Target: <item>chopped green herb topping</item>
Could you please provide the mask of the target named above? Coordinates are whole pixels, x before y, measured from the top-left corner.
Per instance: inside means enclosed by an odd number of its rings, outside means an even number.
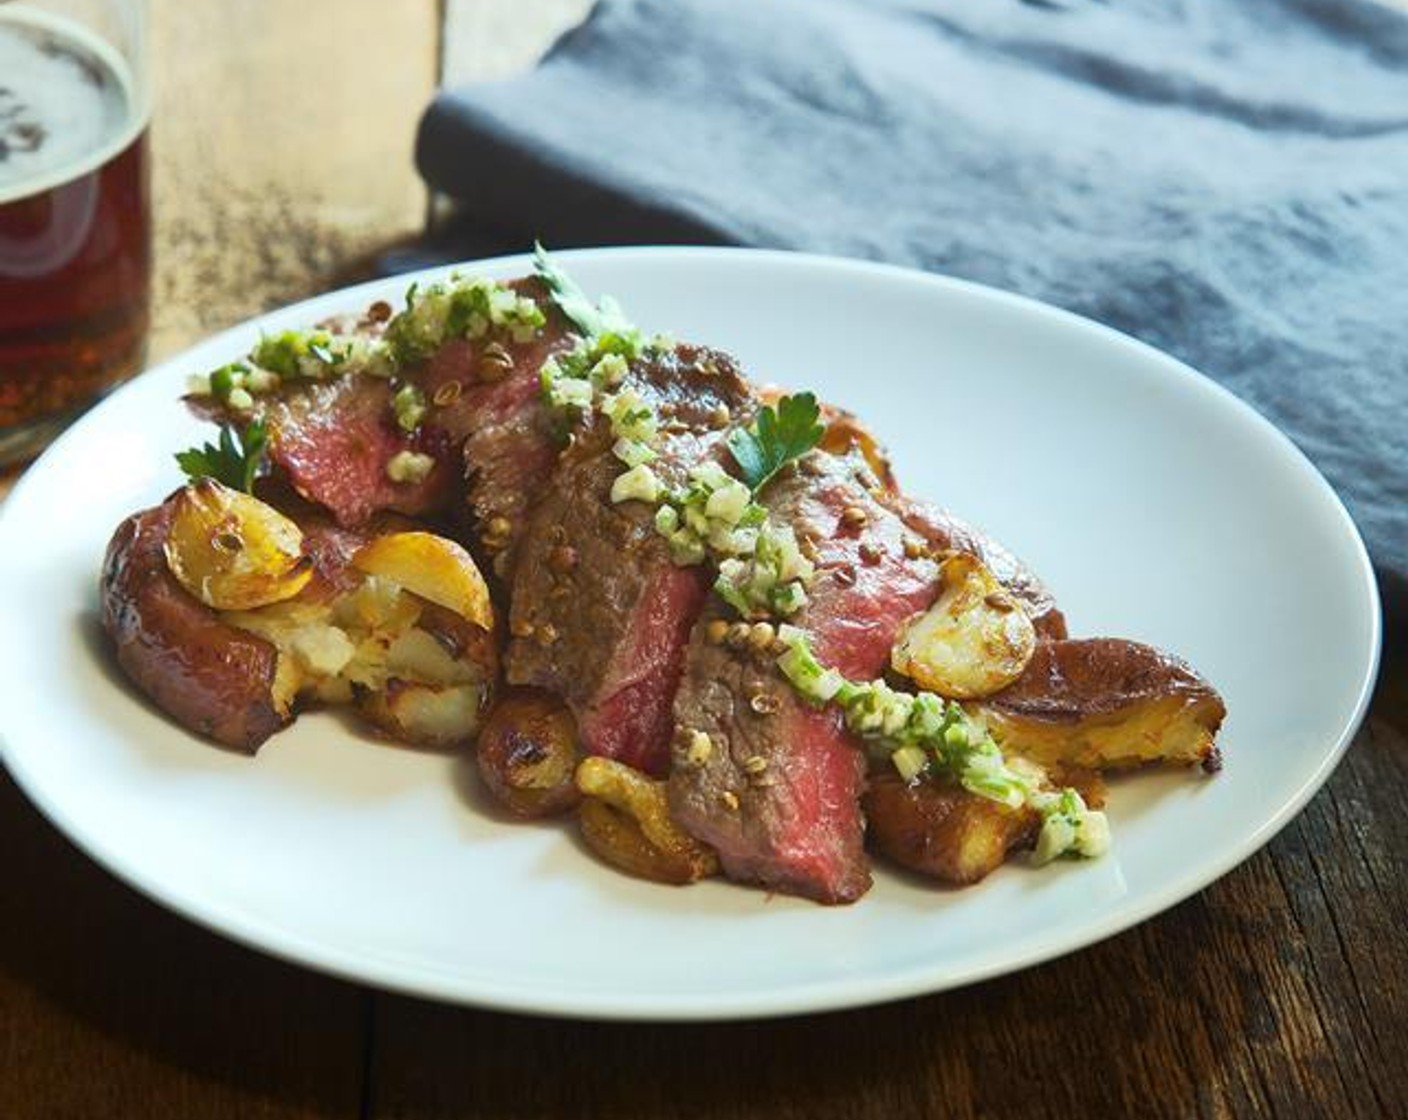
[[[298,378],[319,379],[335,371],[344,359],[344,355],[334,348],[333,336],[328,332],[320,330],[307,332],[290,330],[276,335],[263,337],[251,352],[250,359],[257,367],[273,372],[286,379]]]
[[[820,411],[813,393],[806,392],[782,397],[775,408],[765,407],[759,411],[753,424],[736,430],[728,437],[728,446],[742,473],[742,477],[756,494],[788,462],[800,457],[817,444],[826,429],[819,421]]]
[[[231,487],[250,492],[264,465],[267,446],[267,429],[262,420],[255,420],[240,430],[222,424],[217,445],[208,444],[177,453],[175,458],[182,471],[193,481],[208,476]]]
[[[814,565],[802,554],[792,527],[765,522],[754,534],[751,555],[721,559],[714,590],[744,618],[757,620],[772,617],[787,617],[796,613],[807,602],[806,589],[814,573]]]
[[[882,680],[855,683],[817,660],[806,634],[794,626],[782,625],[777,634],[786,647],[777,662],[783,674],[804,697],[816,704],[837,703],[842,709],[847,728],[887,755],[906,782],[934,773],[950,774],[968,791],[1014,808],[1029,805],[1041,815],[1043,823],[1035,855],[1040,864],[1063,854],[1098,856],[1109,848],[1109,828],[1104,813],[1088,809],[1075,789],[1041,790],[1042,772],[1020,760],[1007,761],[990,733],[959,704],[930,692],[909,693],[896,690]]]
[[[401,385],[392,396],[391,404],[399,427],[406,432],[414,432],[419,425],[427,412],[427,403],[423,392],[414,384],[407,382]]]
[[[1032,795],[1031,802],[1041,813],[1043,820],[1034,855],[1038,865],[1065,855],[1097,858],[1109,850],[1111,839],[1108,820],[1104,812],[1089,809],[1077,790],[1067,788],[1058,792],[1042,791]]]
[[[435,465],[433,456],[402,449],[390,458],[385,467],[387,477],[394,482],[409,484],[419,483],[429,476]]]
[[[390,320],[385,331],[386,343],[396,364],[403,367],[426,359],[448,340],[457,338],[480,339],[494,329],[506,331],[515,343],[529,342],[547,321],[543,311],[532,298],[520,295],[505,284],[478,277],[464,277],[453,273],[448,282],[437,282],[426,286],[414,285],[407,291],[406,308]]]

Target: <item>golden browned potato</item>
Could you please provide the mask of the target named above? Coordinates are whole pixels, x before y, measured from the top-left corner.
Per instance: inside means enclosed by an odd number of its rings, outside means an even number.
[[[943,508],[896,493],[886,501],[933,552],[941,554],[951,552],[966,553],[978,558],[997,580],[1019,603],[1030,618],[1040,640],[1062,640],[1068,636],[1065,619],[1051,592],[1027,565],[990,537]]]
[[[228,746],[251,752],[292,718],[289,706],[276,703],[273,694],[279,654],[271,642],[233,627],[183,588],[169,570],[164,551],[172,517],[171,501],[128,518],[118,527],[107,549],[100,580],[101,620],[123,672],[154,702],[184,726]]]
[[[307,702],[354,704],[369,722],[395,738],[436,747],[466,742],[475,736],[498,672],[492,613],[478,568],[459,545],[416,531],[354,533],[331,526],[318,512],[298,506],[302,526],[255,497],[202,481],[174,493],[163,505],[127,520],[112,539],[101,580],[102,621],[116,648],[119,665],[143,691],[184,726],[229,745],[253,751]],[[220,604],[241,604],[240,609],[214,609]],[[370,553],[366,569],[354,562]]]
[[[1218,692],[1183,661],[1146,645],[1119,639],[1087,639],[1040,643],[1021,677],[1005,689],[970,706],[980,716],[1006,753],[1023,756],[1045,767],[1063,766],[1100,770],[1131,767],[1156,762],[1216,765],[1214,739],[1226,712]]]
[[[994,693],[1017,680],[1030,659],[1037,643],[1032,621],[1020,604],[975,555],[957,552],[945,559],[940,568],[941,590],[930,609],[908,621],[901,630],[892,652],[892,668],[924,687],[950,699],[970,699]]]
[[[476,747],[477,766],[484,783],[497,800],[516,815],[527,818],[550,816],[569,811],[581,800],[574,778],[581,751],[575,718],[565,704],[555,696],[538,689],[519,688],[505,692],[488,715]]]
[[[361,548],[352,558],[353,566],[364,573],[388,580],[402,588],[459,616],[485,630],[493,628],[493,614],[489,590],[482,575],[467,551],[455,541],[424,531],[400,531],[377,536]]]
[[[670,816],[664,784],[626,765],[597,756],[583,760],[576,770],[576,784],[584,797],[578,815],[584,840],[603,860],[636,877],[680,886],[717,873],[719,864],[715,852],[683,831]]]
[[[169,570],[187,591],[210,607],[220,610],[246,610],[290,599],[305,587],[313,573],[313,562],[303,549],[303,535],[297,524],[266,503],[242,491],[232,489],[211,478],[203,478],[174,495],[164,552]]]
[[[894,772],[874,775],[864,798],[869,843],[885,857],[902,866],[956,887],[977,882],[1001,865],[1012,850],[1031,843],[1040,826],[1039,814],[1027,805],[1016,809],[968,791],[952,780],[917,779],[907,782]]]

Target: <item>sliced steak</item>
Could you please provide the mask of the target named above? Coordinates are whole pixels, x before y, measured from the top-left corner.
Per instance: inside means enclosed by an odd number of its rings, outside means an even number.
[[[689,833],[715,848],[729,877],[830,903],[854,901],[869,888],[870,874],[863,847],[864,821],[860,806],[866,763],[858,742],[845,730],[837,707],[815,708],[797,694],[775,666],[776,650],[718,640],[718,603],[691,633],[685,674],[674,703],[676,729],[669,793],[672,814]],[[903,620],[930,605],[936,593],[937,562],[905,543],[910,531],[873,488],[874,478],[858,456],[839,457],[817,450],[766,489],[762,498],[775,522],[789,524],[810,549],[816,568],[808,603],[793,621],[808,632],[817,658],[853,679],[872,679],[886,672],[892,641]]]
[[[519,544],[512,586],[507,674],[510,683],[543,687],[562,697],[574,711],[586,749],[661,776],[668,766],[672,700],[683,668],[683,647],[706,595],[707,577],[704,568],[675,566],[665,541],[654,530],[654,506],[639,502],[612,503],[611,484],[624,468],[612,454],[610,426],[598,416],[564,454],[531,515]],[[752,393],[730,359],[716,352],[684,346],[634,362],[625,384],[654,406],[662,422],[652,468],[666,486],[684,486],[691,466],[722,455],[727,423],[751,416]]]
[[[530,341],[519,343],[498,329],[480,340],[454,339],[392,382],[372,376],[350,375],[319,382],[294,381],[284,385],[274,397],[257,397],[254,411],[234,416],[206,397],[190,400],[197,413],[217,420],[263,418],[269,426],[269,460],[302,496],[329,509],[341,525],[358,525],[382,509],[418,516],[454,511],[467,484],[469,512],[490,550],[506,556],[521,531],[522,513],[549,476],[557,455],[539,395],[539,370],[550,355],[571,347],[577,338],[537,279],[512,281],[511,288],[538,301],[548,320]],[[405,381],[419,386],[426,400],[426,415],[416,431],[407,434],[397,423],[392,404],[394,390]],[[415,481],[393,481],[387,467],[401,451],[427,455],[434,463],[426,477]],[[328,330],[377,337],[384,331],[384,314],[355,321],[340,319],[323,324]]]
[[[541,399],[540,370],[548,358],[571,349],[580,338],[537,279],[530,277],[509,284],[516,292],[536,299],[548,322],[529,343],[515,343],[506,338],[488,339],[481,344],[459,339],[442,346],[417,375],[432,409],[429,424],[446,432],[453,446],[460,450],[471,528],[493,560],[494,571],[503,578],[512,571],[514,554],[527,525],[527,512],[547,485],[556,466],[559,448],[550,416]]]
[[[417,517],[447,508],[458,488],[458,476],[451,444],[443,433],[427,425],[410,434],[399,429],[390,405],[391,389],[386,381],[361,376],[295,386],[266,404],[262,411],[269,431],[269,459],[301,496],[327,508],[341,525],[359,525],[380,510],[391,510]],[[435,463],[426,478],[416,482],[394,482],[387,472],[388,463],[402,450],[431,456]]]

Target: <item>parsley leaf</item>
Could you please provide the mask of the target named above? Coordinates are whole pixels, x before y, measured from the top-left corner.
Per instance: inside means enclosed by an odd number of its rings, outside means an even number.
[[[787,462],[800,457],[817,444],[826,429],[819,419],[820,411],[813,393],[806,392],[782,397],[774,407],[763,407],[750,427],[735,429],[728,438],[727,445],[742,472],[743,478],[756,494]]]
[[[595,305],[576,282],[550,258],[547,251],[538,241],[534,242],[534,271],[548,288],[559,309],[588,338],[607,336],[636,337],[636,328],[629,321],[616,301],[607,296]]]
[[[193,480],[208,476],[226,485],[251,493],[252,486],[262,467],[267,446],[267,429],[263,420],[252,420],[241,432],[228,425],[221,425],[218,445],[207,444],[175,454],[175,458],[182,471]]]

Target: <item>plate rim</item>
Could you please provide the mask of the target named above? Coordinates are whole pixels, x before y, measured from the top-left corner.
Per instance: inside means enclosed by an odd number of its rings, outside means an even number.
[[[1378,584],[1361,535],[1339,496],[1295,442],[1246,401],[1177,358],[1115,328],[1036,299],[969,280],[875,261],[785,250],[681,245],[648,245],[553,251],[562,261],[626,257],[675,257],[784,262],[787,267],[833,270],[859,277],[882,275],[1003,304],[1131,348],[1198,391],[1211,394],[1275,440],[1304,483],[1313,487],[1352,548],[1355,565],[1343,574],[1363,596],[1368,614],[1364,669],[1352,708],[1337,737],[1289,798],[1236,845],[1131,901],[1116,902],[1093,932],[1051,937],[1020,952],[956,971],[937,962],[882,977],[846,977],[795,984],[784,993],[693,995],[681,1006],[678,996],[634,993],[606,998],[591,990],[556,993],[485,983],[419,962],[398,968],[394,960],[329,946],[207,901],[175,896],[138,867],[103,846],[100,838],[75,819],[32,772],[0,728],[0,757],[19,788],[48,821],[89,858],[159,906],[221,936],[269,956],[354,983],[439,1001],[522,1014],[636,1022],[751,1020],[844,1010],[954,989],[1023,970],[1091,946],[1162,913],[1212,884],[1266,845],[1297,816],[1338,766],[1367,713],[1381,665],[1383,622]],[[369,298],[463,269],[504,276],[531,266],[531,254],[519,253],[440,265],[321,293],[245,319],[177,351],[122,385],[66,431],[26,470],[0,506],[0,540],[26,492],[70,443],[81,439],[108,402],[140,382],[191,362],[197,352],[226,349],[271,319],[309,321]]]

